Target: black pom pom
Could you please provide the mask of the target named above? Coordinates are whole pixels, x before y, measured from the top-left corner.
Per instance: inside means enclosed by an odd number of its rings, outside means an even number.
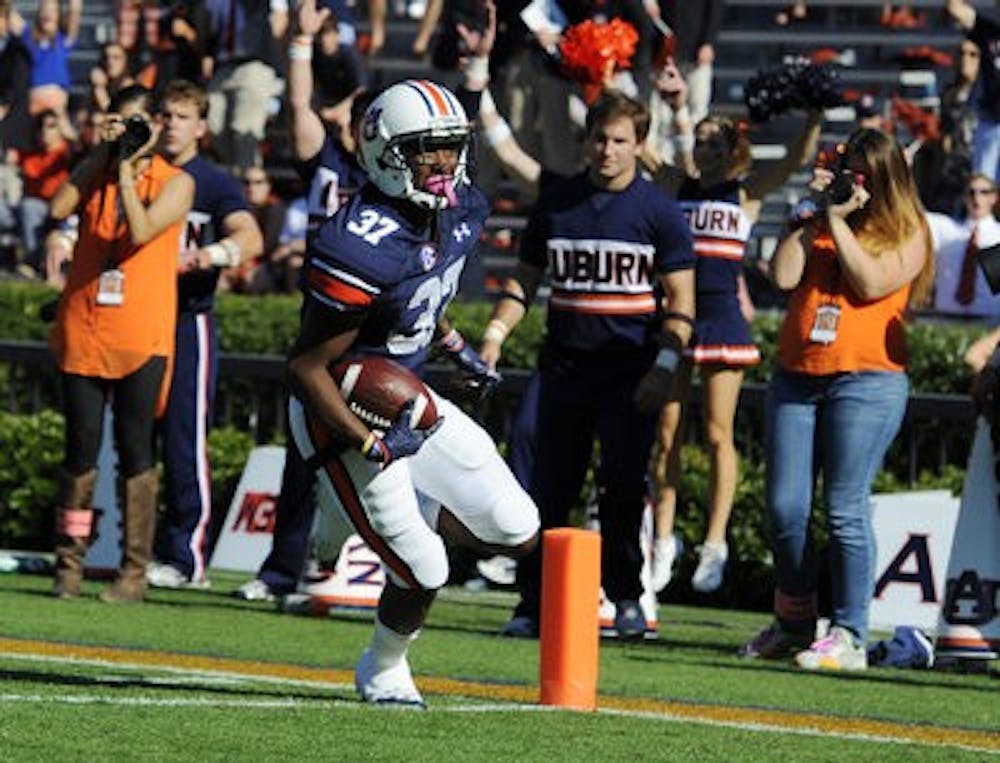
[[[843,89],[837,70],[829,64],[811,64],[800,59],[758,73],[747,82],[743,93],[751,121],[762,122],[793,109],[813,110],[829,108],[843,104]]]

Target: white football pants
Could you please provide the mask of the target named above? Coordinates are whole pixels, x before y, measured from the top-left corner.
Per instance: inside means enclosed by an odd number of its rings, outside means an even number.
[[[537,507],[511,473],[488,433],[453,403],[432,392],[438,413],[445,420],[415,455],[397,460],[384,469],[363,458],[359,450],[347,449],[317,468],[319,527],[326,537],[317,539],[325,548],[339,548],[354,531],[379,555],[393,581],[404,587],[434,590],[447,583],[449,568],[444,542],[436,531],[441,506],[445,506],[474,536],[487,544],[514,547],[530,539],[540,529]],[[324,448],[330,439],[325,426],[307,413],[300,401],[293,397],[289,401],[289,423],[295,442],[306,461]]]

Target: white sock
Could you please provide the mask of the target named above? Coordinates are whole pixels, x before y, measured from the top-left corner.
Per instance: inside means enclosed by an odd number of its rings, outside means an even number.
[[[410,643],[421,633],[419,629],[409,634],[399,634],[382,623],[376,615],[375,622],[375,628],[370,647],[375,659],[375,663],[380,670],[395,666],[405,657]]]

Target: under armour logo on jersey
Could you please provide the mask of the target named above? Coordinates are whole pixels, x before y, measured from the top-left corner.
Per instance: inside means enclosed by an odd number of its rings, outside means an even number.
[[[466,238],[471,237],[472,232],[467,223],[463,222],[454,228],[452,232],[456,242],[461,243]]]
[[[420,250],[419,256],[422,265],[425,271],[428,271],[432,269],[438,260],[438,255],[437,248],[432,244],[425,244]]]

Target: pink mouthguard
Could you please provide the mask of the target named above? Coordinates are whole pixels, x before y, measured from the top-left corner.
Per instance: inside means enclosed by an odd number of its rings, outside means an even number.
[[[454,189],[454,177],[450,175],[440,174],[429,176],[424,185],[424,190],[437,196],[447,198],[447,207],[455,207],[458,203],[457,196]]]

